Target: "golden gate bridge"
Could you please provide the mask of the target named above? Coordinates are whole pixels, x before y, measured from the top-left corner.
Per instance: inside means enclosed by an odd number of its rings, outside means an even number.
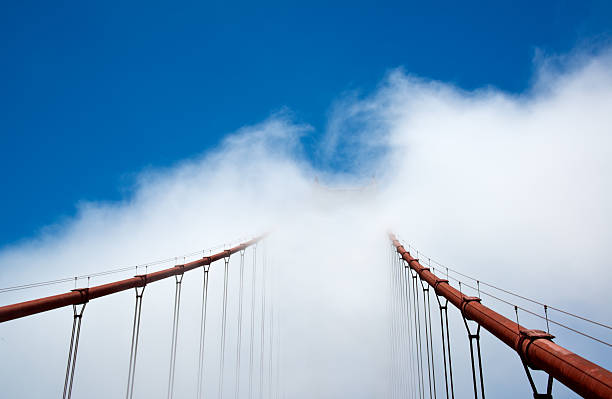
[[[589,338],[608,349],[612,346],[609,342],[573,328],[550,317],[548,312],[553,311],[591,323],[607,331],[612,330],[610,326],[564,310],[535,301],[453,270],[455,274],[470,279],[472,283],[450,276],[449,268],[428,259],[426,266],[420,261],[418,251],[404,245],[394,234],[389,233],[389,278],[392,295],[390,305],[392,317],[389,329],[392,343],[391,356],[396,367],[392,369],[390,396],[394,398],[450,398],[461,397],[456,391],[453,369],[469,367],[473,398],[485,398],[486,386],[481,353],[481,334],[486,330],[500,343],[515,351],[526,378],[516,382],[529,384],[534,398],[552,398],[555,380],[585,398],[612,398],[612,373],[605,368],[555,343],[549,328],[552,324]],[[65,307],[72,307],[72,325],[67,353],[66,369],[63,381],[62,399],[71,398],[77,367],[77,358],[86,305],[91,301],[129,290],[134,290],[135,296],[127,384],[124,389],[126,399],[134,398],[143,301],[146,287],[158,281],[174,278],[174,305],[172,313],[172,330],[166,395],[168,399],[175,397],[175,386],[177,347],[180,335],[181,290],[184,274],[198,269],[203,271],[200,311],[200,330],[198,346],[197,399],[207,397],[205,387],[215,384],[218,398],[227,397],[228,378],[232,377],[232,397],[282,397],[278,384],[280,375],[278,363],[279,345],[274,337],[274,310],[266,306],[266,260],[257,262],[257,247],[268,235],[261,235],[213,254],[203,251],[196,261],[177,263],[172,267],[149,273],[138,274],[133,277],[96,286],[77,288],[62,294],[29,300],[0,307],[0,324],[23,318]],[[220,314],[220,341],[211,346],[206,339],[207,321],[210,317],[208,286],[212,263],[222,264],[223,285]],[[238,301],[235,330],[236,342],[228,342],[228,304],[230,271],[238,274]],[[481,286],[516,296],[542,306],[543,314],[535,313],[483,290]],[[483,303],[483,295],[495,298],[515,308],[516,321],[502,315]],[[547,331],[532,329],[519,323],[519,311],[534,315],[545,320]],[[471,362],[467,365],[453,361],[454,347],[467,341]],[[252,251],[250,302],[245,292],[246,250]],[[448,314],[453,307],[460,314],[465,328],[461,332],[449,327]],[[226,358],[228,344],[236,345],[234,375],[227,376]],[[0,292],[19,290],[66,281],[70,279],[60,279],[4,288]],[[206,353],[210,350],[219,352],[219,365],[206,364]],[[546,384],[538,387],[533,376],[535,371],[547,374]],[[216,382],[206,377],[205,369],[216,367],[219,373]],[[131,270],[123,268],[86,276],[89,284],[89,277]],[[478,294],[471,296],[462,291],[466,286]],[[250,326],[244,324],[246,311],[250,313]],[[229,261],[239,256],[238,269]],[[241,378],[241,369],[248,372],[248,380]],[[496,367],[511,367],[499,363]]]

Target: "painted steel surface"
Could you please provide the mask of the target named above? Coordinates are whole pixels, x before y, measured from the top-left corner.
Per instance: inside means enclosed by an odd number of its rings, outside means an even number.
[[[444,297],[457,308],[461,311],[465,318],[474,321],[517,352],[521,358],[525,360],[531,368],[545,371],[572,390],[584,397],[607,399],[612,398],[612,376],[611,372],[552,342],[552,336],[540,330],[530,330],[516,323],[485,306],[477,298],[466,296],[448,284],[448,280],[442,279],[433,274],[429,268],[425,267],[405,249],[393,234],[389,232],[389,237],[397,251],[406,262],[409,267],[419,274],[420,278],[434,288],[436,294]]]
[[[263,239],[266,235],[263,235],[223,251],[204,257],[201,259],[148,274],[136,276],[131,278],[89,288],[82,288],[73,290],[67,293],[32,300],[0,307],[0,323],[67,306],[85,303],[91,300],[137,287],[141,287],[147,284],[180,274],[207,265],[224,258],[249,247]]]

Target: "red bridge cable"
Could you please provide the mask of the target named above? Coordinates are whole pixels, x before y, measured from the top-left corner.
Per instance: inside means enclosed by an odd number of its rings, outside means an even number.
[[[80,275],[39,282],[30,283],[0,288],[0,293],[10,292],[15,291],[63,283],[103,276],[134,270],[137,274],[139,268],[146,268],[170,262],[181,257],[191,257],[197,255],[203,251],[198,251],[169,258],[153,261],[146,263],[118,268],[82,275]],[[210,248],[211,251],[222,247],[223,245]]]
[[[47,311],[81,303],[82,293],[75,291],[71,291],[66,293],[32,300],[13,304],[0,307],[0,323],[3,322]],[[207,265],[224,258],[229,250],[232,254],[253,245],[264,238],[265,234],[229,249],[198,260],[179,265],[152,273],[145,274],[148,283],[152,283],[167,278]],[[86,294],[90,301],[97,298],[134,288],[141,285],[141,277],[134,277],[97,286],[80,289],[88,292]]]
[[[543,370],[580,395],[591,398],[612,398],[612,373],[604,368],[587,360],[552,342],[551,337],[544,332],[527,329],[476,301],[470,301],[467,296],[443,281],[413,258],[391,232],[389,236],[397,251],[415,272],[431,286],[435,289],[437,294],[447,298],[452,305],[461,310],[465,317],[474,321],[517,352],[530,368]]]

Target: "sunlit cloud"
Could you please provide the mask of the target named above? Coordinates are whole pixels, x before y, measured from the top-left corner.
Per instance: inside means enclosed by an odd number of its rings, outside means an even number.
[[[609,319],[608,303],[612,302],[607,258],[612,237],[612,62],[608,51],[595,56],[573,56],[560,70],[543,63],[531,88],[523,95],[511,95],[490,87],[468,92],[448,84],[411,76],[400,70],[391,71],[373,94],[342,98],[332,107],[328,128],[317,152],[324,164],[343,163],[342,172],[312,166],[300,143],[312,131],[311,126],[295,123],[288,111],[273,115],[258,125],[240,128],[216,148],[164,170],[142,172],[130,196],[120,203],[82,203],[77,215],[47,234],[8,248],[0,256],[0,286],[88,273],[204,249],[244,236],[272,230],[266,249],[272,271],[270,278],[281,341],[281,387],[288,397],[386,397],[389,387],[388,249],[384,233],[388,228],[439,261],[477,277],[598,319]],[[71,313],[70,308],[0,325],[0,353],[12,362],[1,362],[6,397],[42,397],[61,392]],[[127,377],[133,297],[131,292],[93,302],[85,313],[74,396],[117,397],[123,394]],[[136,377],[136,396],[161,397],[166,391],[173,281],[152,284],[144,298],[141,355]],[[201,272],[186,274],[177,368],[177,398],[195,395]],[[489,336],[484,338],[485,362],[515,362],[514,367],[485,369],[486,388],[494,398],[531,394],[516,355]],[[221,270],[214,270],[211,285],[211,333],[207,339],[207,394],[216,394]],[[457,370],[457,390],[470,394],[465,335],[453,336],[464,371]],[[558,332],[559,342],[610,368],[610,360],[587,344],[574,343],[571,335]],[[71,289],[71,283],[35,291],[3,294],[2,304]],[[510,318],[514,310],[483,300]],[[525,318],[525,322],[542,329],[540,320]],[[230,278],[230,288],[237,288],[236,272]],[[230,311],[235,311],[235,297],[230,297]]]

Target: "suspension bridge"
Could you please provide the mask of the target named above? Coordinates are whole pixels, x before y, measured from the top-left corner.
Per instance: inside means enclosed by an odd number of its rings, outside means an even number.
[[[534,398],[552,398],[555,380],[585,398],[612,398],[612,372],[554,342],[555,337],[550,333],[550,324],[563,328],[590,339],[609,351],[612,346],[607,340],[571,327],[549,316],[550,310],[587,322],[609,333],[612,329],[609,325],[538,302],[448,268],[428,258],[426,264],[421,263],[418,251],[404,245],[394,234],[389,233],[388,270],[378,271],[389,275],[391,293],[390,316],[391,367],[389,398],[458,398],[466,396],[456,391],[456,370],[468,367],[470,371],[472,391],[469,396],[485,399],[487,392],[481,352],[481,336],[485,330],[500,343],[514,350],[526,377],[517,383],[529,384]],[[196,378],[193,382],[197,398],[210,397],[211,385],[216,388],[217,397],[279,398],[285,396],[279,386],[281,377],[279,336],[275,310],[272,305],[266,257],[257,255],[257,249],[268,235],[262,235],[214,253],[203,251],[190,254],[196,260],[180,263],[175,257],[173,266],[149,273],[147,264],[134,277],[89,287],[90,278],[133,270],[127,267],[74,278],[75,288],[69,292],[7,305],[0,307],[0,324],[15,320],[10,325],[16,325],[19,319],[66,307],[72,307],[72,326],[68,337],[67,360],[63,382],[62,399],[71,398],[78,368],[77,362],[82,324],[86,322],[86,305],[95,300],[129,290],[134,290],[132,325],[124,327],[131,330],[129,361],[126,365],[127,383],[123,388],[125,399],[135,398],[135,383],[138,379],[138,358],[143,304],[146,288],[157,281],[174,279],[174,291],[169,361],[167,367],[167,399],[177,397],[175,386],[176,376],[177,348],[182,332],[180,324],[182,283],[187,272],[202,270]],[[222,291],[218,309],[210,309],[209,282],[212,271],[223,276]],[[542,315],[522,307],[481,289],[481,286],[530,301],[542,307]],[[483,303],[483,295],[495,298],[515,308],[516,321],[509,319]],[[547,331],[530,328],[519,323],[519,312],[528,313],[545,321]],[[67,282],[68,278],[2,288],[0,292],[14,291]],[[218,341],[213,343],[207,337],[212,311],[220,317]],[[470,364],[458,364],[453,355],[457,346],[469,344]],[[464,322],[462,328],[454,328],[447,317],[454,308]],[[546,383],[538,386],[535,372],[546,374]],[[229,296],[238,300],[233,313],[228,306]],[[228,283],[232,274],[237,281],[235,293]],[[213,365],[207,354],[212,351],[218,354]],[[252,265],[245,261],[247,251],[251,252]],[[465,288],[473,289],[477,296],[466,295]],[[86,280],[87,287],[78,287],[76,282]],[[226,358],[232,354],[232,367],[228,367]],[[212,379],[207,371],[214,368],[217,373]],[[496,363],[495,368],[514,366]],[[221,268],[212,268],[215,263]]]

